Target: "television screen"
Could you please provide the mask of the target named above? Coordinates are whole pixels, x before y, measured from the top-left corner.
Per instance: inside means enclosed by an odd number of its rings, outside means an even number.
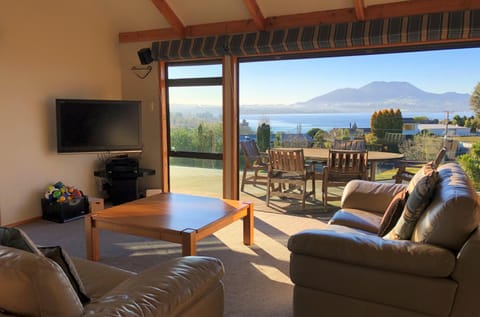
[[[141,101],[119,100],[92,100],[56,99],[56,106],[57,130],[57,150],[59,153],[78,152],[97,152],[120,151],[142,151],[141,122]]]

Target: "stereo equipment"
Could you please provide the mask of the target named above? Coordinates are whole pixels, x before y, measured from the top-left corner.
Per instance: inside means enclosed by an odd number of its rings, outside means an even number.
[[[141,48],[137,53],[139,58],[142,65],[147,65],[153,62],[152,53],[150,48]]]

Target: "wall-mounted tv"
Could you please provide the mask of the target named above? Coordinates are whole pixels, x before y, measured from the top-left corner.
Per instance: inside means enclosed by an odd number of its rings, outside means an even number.
[[[142,151],[141,102],[132,100],[99,100],[77,99],[56,99],[57,149],[58,153],[89,152],[107,152]]]

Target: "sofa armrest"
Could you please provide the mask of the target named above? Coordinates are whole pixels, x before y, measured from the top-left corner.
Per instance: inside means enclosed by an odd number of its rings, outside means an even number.
[[[223,312],[223,286],[221,279],[224,273],[223,265],[220,260],[208,257],[190,256],[171,260],[142,272],[127,279],[102,297],[85,307],[85,315],[120,316],[182,316],[185,311],[191,310],[193,306],[201,302],[202,298],[208,297],[213,291],[219,299],[214,301],[216,307],[211,307],[212,312],[209,316],[221,316]],[[217,290],[221,287],[221,293]],[[210,304],[213,299],[209,298]]]
[[[352,180],[345,186],[341,200],[341,208],[346,208],[357,209],[379,213],[384,213],[390,202],[397,193],[406,188],[406,186],[401,184],[383,183],[361,180]]]
[[[415,243],[407,240],[388,240],[372,234],[358,232],[353,229],[332,225],[328,229],[318,230],[306,230],[291,236],[288,242],[288,248],[294,254],[299,254],[314,257],[382,270],[411,274],[428,277],[447,277],[453,272],[455,265],[455,255],[449,250],[426,244]]]

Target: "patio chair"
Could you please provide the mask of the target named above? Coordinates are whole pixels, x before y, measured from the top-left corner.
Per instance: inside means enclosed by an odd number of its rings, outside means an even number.
[[[245,162],[242,178],[241,186],[241,190],[243,193],[245,184],[254,184],[252,185],[262,184],[266,185],[266,176],[259,175],[259,171],[267,171],[267,167],[266,156],[260,153],[255,140],[249,140],[240,143],[242,151],[244,156]],[[247,176],[248,172],[253,172],[253,175]],[[259,182],[258,180],[265,180]]]
[[[269,206],[271,196],[274,195],[281,197],[302,199],[302,209],[305,209],[305,201],[307,197],[312,195],[315,200],[315,163],[313,162],[306,164],[304,157],[303,149],[272,149],[268,151],[269,160],[268,167],[268,178],[266,202],[267,206]],[[311,190],[307,191],[307,182],[311,179]]]
[[[350,180],[359,179],[368,180],[368,151],[342,150],[334,150],[330,149],[327,164],[323,170],[322,195],[322,199],[325,207],[327,208],[328,200],[340,200],[341,196],[328,196],[328,187],[337,187],[346,185]]]
[[[405,160],[401,160],[396,163],[398,168],[396,174],[392,177],[395,181],[395,183],[400,184],[404,181],[409,182],[413,177],[419,168],[420,169],[425,164],[429,162],[425,161]],[[436,168],[438,167],[444,158],[447,152],[447,147],[442,147],[437,154],[436,158],[433,161],[433,167]]]
[[[365,140],[339,140],[335,139],[332,148],[338,150],[353,150],[362,151],[366,150],[366,144]]]

